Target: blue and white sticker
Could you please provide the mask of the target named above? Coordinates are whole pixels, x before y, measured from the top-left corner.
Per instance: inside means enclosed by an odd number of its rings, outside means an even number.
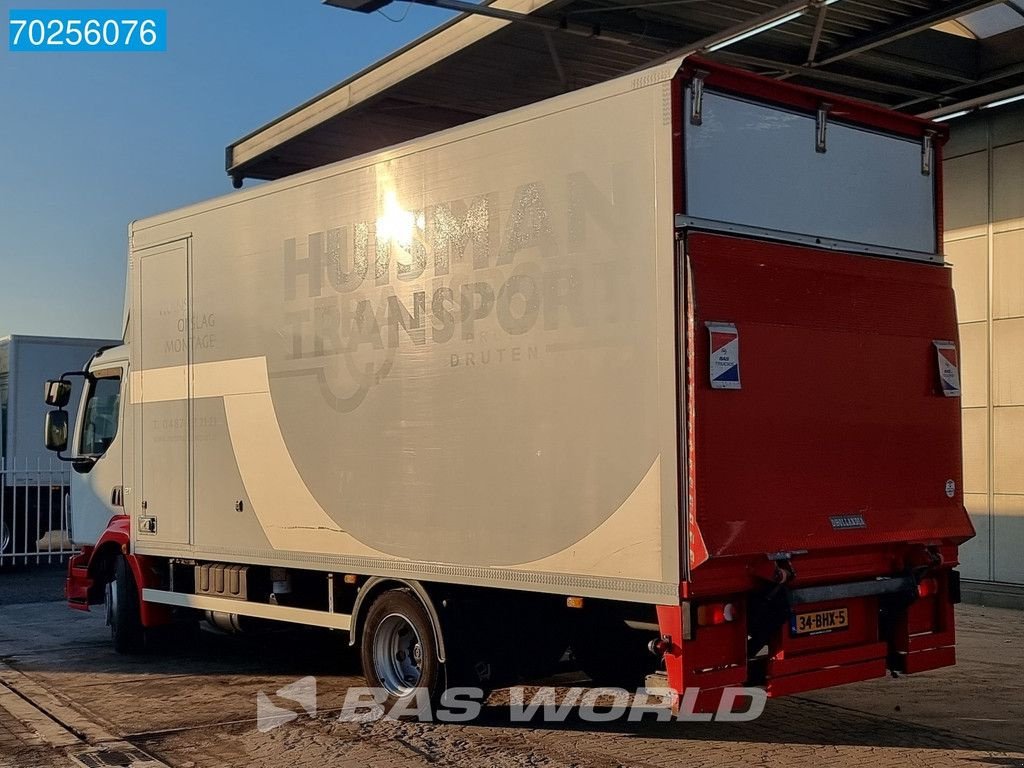
[[[956,345],[950,341],[934,340],[933,343],[936,348],[939,377],[943,395],[947,397],[960,397],[961,393],[958,359]]]
[[[740,389],[739,345],[737,328],[733,323],[709,322],[705,323],[709,331],[710,345],[710,384],[713,389]]]

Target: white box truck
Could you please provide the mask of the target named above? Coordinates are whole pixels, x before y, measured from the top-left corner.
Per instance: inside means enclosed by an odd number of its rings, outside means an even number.
[[[47,409],[40,396],[47,379],[65,372],[80,370],[101,347],[122,343],[103,339],[9,335],[0,338],[0,565],[20,561],[29,553],[37,551],[37,539],[48,531],[62,529],[61,512],[67,485],[67,473],[46,449],[39,424]]]
[[[396,701],[458,681],[488,685],[549,669],[570,648],[594,680],[700,691],[695,706],[713,708],[730,686],[759,685],[771,696],[953,663],[957,546],[973,534],[962,500],[954,296],[941,253],[939,160],[943,129],[936,124],[690,58],[133,224],[129,231],[130,320],[125,345],[93,358],[71,448],[62,410],[48,417],[49,445],[68,450],[75,466],[74,535],[84,550],[69,566],[68,598],[75,609],[108,601],[115,646],[132,652],[161,624],[201,616],[232,631],[269,619],[345,630],[361,650],[366,677]],[[66,384],[54,381],[48,401],[67,402]]]

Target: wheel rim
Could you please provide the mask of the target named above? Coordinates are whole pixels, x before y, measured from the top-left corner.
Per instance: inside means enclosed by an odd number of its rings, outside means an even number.
[[[395,613],[385,617],[378,626],[373,638],[373,663],[378,679],[387,692],[395,696],[404,696],[413,691],[419,684],[422,674],[423,647],[419,636],[414,626],[405,616]]]
[[[7,549],[10,543],[10,532],[6,523],[0,523],[0,553],[6,552]]]

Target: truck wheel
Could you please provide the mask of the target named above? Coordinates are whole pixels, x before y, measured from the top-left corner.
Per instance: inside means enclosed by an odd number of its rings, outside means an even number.
[[[117,557],[114,579],[106,584],[106,607],[107,623],[111,629],[111,635],[115,652],[122,654],[138,654],[144,649],[145,632],[141,622],[138,591],[135,580],[127,561],[122,555]]]
[[[446,679],[444,666],[437,659],[437,642],[431,620],[420,600],[410,590],[397,589],[387,591],[374,600],[367,612],[361,639],[361,659],[363,671],[369,686],[382,688],[387,694],[388,709],[398,703],[405,705],[424,702],[417,700],[417,690],[424,690],[431,704],[436,703],[443,692]]]

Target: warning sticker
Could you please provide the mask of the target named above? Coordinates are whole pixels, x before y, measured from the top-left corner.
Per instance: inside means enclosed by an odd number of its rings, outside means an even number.
[[[953,342],[936,340],[933,341],[937,354],[938,370],[940,382],[943,394],[947,397],[957,397],[961,396],[958,359],[956,347]]]
[[[710,339],[710,383],[712,388],[719,389],[740,389],[739,347],[738,332],[734,324],[719,322],[706,322]]]

